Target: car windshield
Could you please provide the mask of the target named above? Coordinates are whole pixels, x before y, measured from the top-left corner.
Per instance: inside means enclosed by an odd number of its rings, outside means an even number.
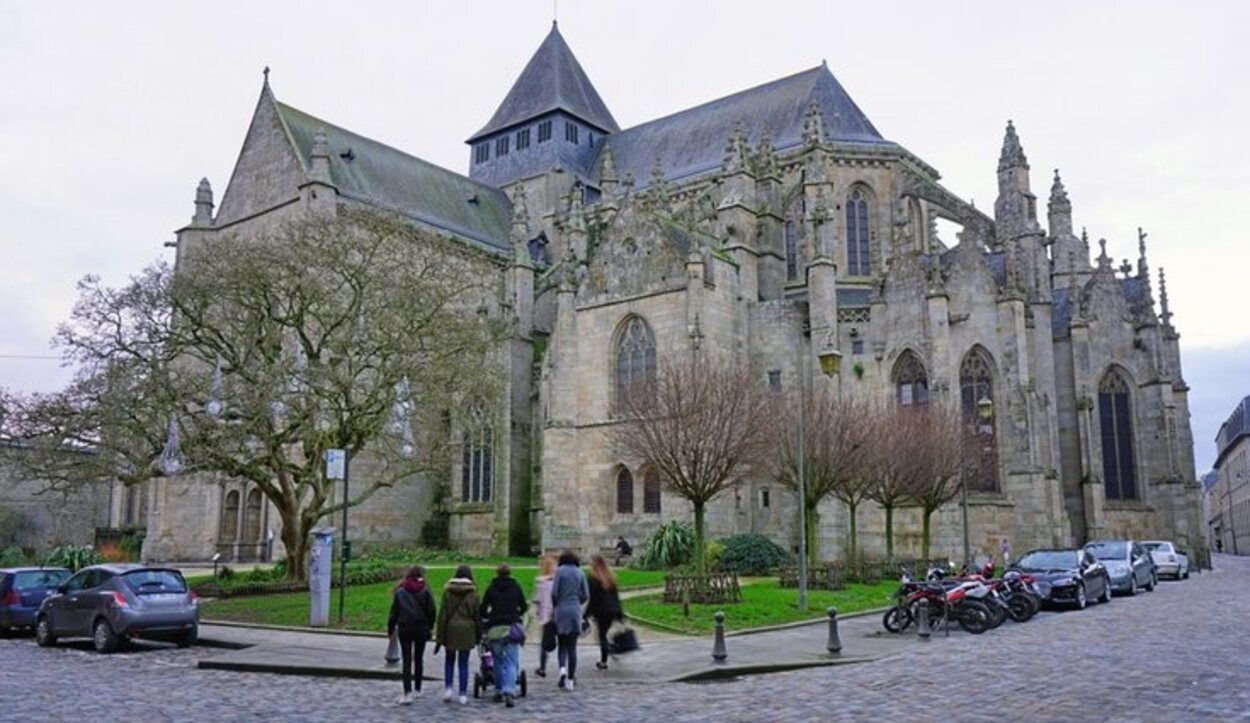
[[[1171,552],[1171,547],[1170,543],[1149,542],[1147,543],[1143,543],[1146,550],[1152,552],[1158,551],[1163,552]]]
[[[182,577],[176,570],[150,570],[137,570],[124,574],[122,578],[132,590],[139,594],[182,593],[186,593],[186,586]]]
[[[1078,556],[1076,551],[1047,550],[1031,552],[1022,557],[1016,564],[1017,568],[1030,571],[1063,570],[1072,570],[1078,568]]]
[[[23,590],[45,588],[56,588],[71,575],[67,570],[37,570],[16,573],[14,585],[16,589]]]
[[[1128,555],[1128,543],[1121,541],[1093,543],[1086,546],[1087,550],[1100,560],[1124,560]]]

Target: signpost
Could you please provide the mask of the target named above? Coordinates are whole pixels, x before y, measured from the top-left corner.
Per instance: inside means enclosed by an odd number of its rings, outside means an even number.
[[[338,618],[340,625],[344,618],[345,593],[347,577],[347,565],[350,558],[351,548],[347,533],[348,515],[349,485],[350,462],[348,452],[343,449],[329,449],[326,453],[326,476],[328,480],[342,481],[343,491],[342,536],[340,572],[340,590],[338,612]]]

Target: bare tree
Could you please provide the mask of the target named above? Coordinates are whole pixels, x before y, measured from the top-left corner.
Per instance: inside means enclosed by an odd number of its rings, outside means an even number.
[[[922,539],[922,557],[927,560],[930,556],[931,518],[934,512],[957,497],[961,490],[961,473],[964,468],[964,443],[966,435],[966,426],[959,413],[945,407],[931,405],[915,416],[907,446],[907,456],[914,468],[914,474],[909,476],[913,484],[909,497],[922,511],[923,518]]]
[[[696,356],[662,360],[655,380],[637,383],[617,401],[623,420],[613,428],[613,438],[622,453],[655,468],[670,491],[692,503],[694,519],[696,568],[699,574],[705,573],[705,507],[710,501],[733,484],[749,465],[766,457],[771,440],[771,428],[776,424],[773,395],[765,391],[746,367]]]
[[[870,446],[880,416],[877,406],[865,400],[841,397],[826,386],[805,395],[796,390],[787,401],[782,424],[776,429],[776,473],[779,483],[798,493],[798,428],[799,396],[806,396],[803,443],[804,491],[803,509],[806,516],[808,562],[816,562],[818,558],[815,541],[819,523],[818,505],[830,495],[846,506],[849,516],[848,561],[857,558],[857,510],[870,492]]]
[[[25,398],[17,406],[14,434],[40,453],[27,455],[42,476],[59,485],[110,477],[133,485],[166,473],[211,473],[250,481],[273,503],[280,518],[290,578],[304,577],[310,530],[329,516],[413,475],[446,475],[449,463],[446,418],[470,400],[491,400],[498,389],[498,346],[507,325],[488,311],[497,280],[484,256],[388,215],[350,211],[331,217],[289,222],[262,239],[219,238],[185,249],[178,271],[158,262],[116,290],[89,276],[79,284],[80,299],[56,337],[68,361],[78,366],[78,377],[62,392]],[[334,483],[326,478],[324,455],[332,447],[370,458],[369,475],[358,480],[348,501],[333,499]],[[57,454],[68,446],[98,450],[94,455]]]
[[[894,512],[899,508],[912,503],[919,468],[914,459],[915,436],[922,423],[924,408],[892,405],[883,409],[879,425],[869,447],[869,479],[867,497],[881,506],[885,513],[885,528],[887,559],[894,559]]]

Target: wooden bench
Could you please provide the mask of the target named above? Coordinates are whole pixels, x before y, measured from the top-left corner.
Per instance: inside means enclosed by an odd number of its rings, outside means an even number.
[[[615,547],[601,547],[597,553],[607,560],[611,560],[614,566],[620,567],[623,561],[629,562],[633,558],[632,552],[627,555],[623,555],[617,551]]]

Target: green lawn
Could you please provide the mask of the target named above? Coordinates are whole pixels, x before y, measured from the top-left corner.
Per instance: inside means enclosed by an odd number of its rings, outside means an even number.
[[[210,619],[292,626],[307,626],[310,606],[308,592],[299,592],[212,600],[202,603],[202,618]],[[352,630],[384,631],[395,581],[370,585],[348,587],[344,609],[344,625],[332,625]],[[664,571],[617,570],[622,589],[657,586],[663,586]],[[427,580],[437,596],[454,571],[454,566],[432,566],[427,566]],[[527,594],[531,594],[537,568],[514,568],[513,574]],[[481,591],[494,576],[493,565],[474,566],[474,575]],[[336,622],[339,590],[334,588],[331,600],[331,619]]]
[[[707,633],[714,629],[714,613],[718,610],[724,611],[726,629],[730,631],[774,625],[826,617],[826,609],[831,605],[837,608],[840,614],[887,606],[891,602],[889,595],[897,589],[897,582],[885,581],[875,585],[851,585],[840,591],[810,590],[808,596],[808,611],[805,615],[797,610],[797,590],[793,588],[781,588],[776,578],[768,581],[742,587],[742,602],[737,604],[713,605],[690,605],[690,618],[684,617],[681,604],[664,604],[660,595],[651,595],[625,600],[624,604],[627,614],[691,634]]]

